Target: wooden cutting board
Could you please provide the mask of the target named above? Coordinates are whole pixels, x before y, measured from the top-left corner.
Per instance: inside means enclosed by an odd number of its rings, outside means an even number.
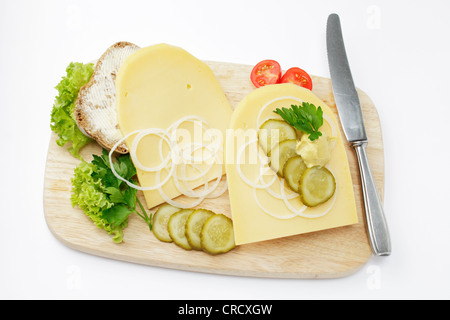
[[[342,277],[355,272],[367,262],[372,253],[366,232],[360,181],[358,167],[354,151],[347,145],[347,150],[352,176],[359,220],[359,224],[240,246],[225,254],[214,256],[198,251],[187,251],[178,247],[173,243],[163,243],[156,239],[142,219],[135,215],[130,215],[128,227],[124,231],[124,242],[120,244],[114,243],[106,232],[96,227],[83,213],[79,208],[73,208],[70,201],[72,172],[80,161],[70,155],[66,149],[55,144],[57,137],[53,133],[49,146],[45,175],[44,192],[44,213],[49,228],[56,238],[69,247],[98,256],[153,266],[201,272],[231,275],[280,278],[331,278]],[[371,166],[381,197],[383,197],[384,179],[384,159],[381,129],[378,115],[375,107],[369,97],[363,92],[358,90],[360,97],[369,143],[367,151]],[[252,66],[207,61],[223,88],[233,108],[254,88],[249,78]],[[332,92],[330,80],[322,77],[313,77],[313,92],[333,109],[338,116]],[[219,198],[205,200],[200,207],[231,216],[227,192]],[[101,148],[94,142],[82,149],[81,155],[89,162],[92,158],[92,154],[101,154]],[[145,203],[143,197],[139,192],[140,200]],[[148,212],[156,212],[156,207]]]

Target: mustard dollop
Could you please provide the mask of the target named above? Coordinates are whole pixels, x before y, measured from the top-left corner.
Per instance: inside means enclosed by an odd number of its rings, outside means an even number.
[[[308,168],[315,166],[323,166],[330,160],[331,156],[331,152],[334,146],[336,137],[329,137],[322,131],[322,135],[317,139],[312,142],[307,134],[303,134],[301,138],[298,142],[296,146],[296,153],[301,156],[303,160]]]

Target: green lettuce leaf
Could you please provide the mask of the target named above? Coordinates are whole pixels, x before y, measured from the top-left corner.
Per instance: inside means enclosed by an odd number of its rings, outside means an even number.
[[[109,234],[113,234],[113,241],[119,243],[123,241],[123,229],[127,227],[129,221],[125,219],[119,223],[111,223],[102,215],[103,211],[107,212],[114,207],[114,203],[109,198],[106,192],[106,188],[103,182],[99,177],[95,178],[94,176],[97,175],[99,170],[95,164],[83,161],[75,168],[72,180],[72,186],[71,203],[74,208],[77,204],[86,216],[90,218],[93,223],[98,227],[105,230]]]
[[[148,215],[142,205],[137,196],[137,189],[131,187],[126,183],[118,178],[113,174],[109,160],[109,154],[107,150],[103,149],[101,155],[93,155],[93,159],[91,163],[82,160],[80,164],[75,168],[72,180],[72,188],[71,201],[74,208],[77,204],[83,211],[99,228],[103,229],[110,234],[114,234],[113,241],[119,243],[123,241],[123,229],[127,227],[128,223],[128,216],[134,212],[138,215],[148,224],[150,231],[152,227],[151,222],[152,214]],[[125,154],[117,157],[113,161],[114,168],[120,176],[126,180],[135,184],[134,178],[136,174],[136,169],[132,162],[129,154]],[[141,213],[136,209],[136,202],[139,206]]]
[[[62,147],[67,143],[71,142],[71,145],[68,150],[75,157],[80,158],[79,151],[81,148],[92,140],[84,135],[79,129],[76,123],[74,115],[75,103],[80,88],[88,82],[93,73],[94,66],[93,64],[73,63],[72,61],[66,69],[66,74],[57,85],[54,89],[58,89],[58,94],[55,99],[51,115],[51,120],[50,127],[58,136],[57,144]]]

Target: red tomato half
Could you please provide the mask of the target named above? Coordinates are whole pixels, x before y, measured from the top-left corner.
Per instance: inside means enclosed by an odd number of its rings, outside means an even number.
[[[271,60],[264,60],[255,65],[251,73],[251,78],[250,76],[252,82],[257,88],[269,84],[274,84],[278,83],[281,77],[281,68],[278,62]]]
[[[308,73],[301,69],[296,67],[288,69],[281,79],[281,83],[292,83],[306,88],[310,90],[312,90],[312,82],[311,78]]]

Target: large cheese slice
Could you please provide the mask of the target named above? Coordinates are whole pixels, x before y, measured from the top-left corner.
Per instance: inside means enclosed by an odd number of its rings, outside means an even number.
[[[231,117],[232,109],[223,91],[211,69],[204,63],[181,48],[165,44],[159,44],[138,50],[125,61],[119,71],[116,81],[117,112],[119,125],[124,136],[130,136],[125,140],[129,150],[138,135],[130,134],[137,130],[156,129],[167,130],[181,119],[192,118],[200,119],[204,122],[186,122],[180,126],[188,135],[185,139],[193,138],[190,145],[201,145],[207,137],[205,130],[217,130],[223,138]],[[226,174],[222,158],[219,167],[215,166],[200,178],[202,172],[207,172],[200,164],[196,164],[195,170],[183,167],[181,171],[171,172],[169,167],[153,172],[149,172],[136,168],[140,186],[150,188],[162,181],[168,180],[161,189],[143,191],[149,209],[166,201],[162,194],[172,200],[182,194],[172,178],[173,174],[181,175],[190,188],[194,188],[216,178],[221,169]],[[165,140],[157,135],[148,135],[141,140],[136,150],[136,157],[143,166],[155,168],[161,165],[172,150],[168,150]]]
[[[311,91],[292,84],[278,84],[263,87],[256,89],[242,100],[232,116],[226,142],[227,163],[226,167],[236,244],[243,244],[310,232],[358,223],[353,188],[348,161],[337,121],[333,113],[327,105],[314,95]],[[268,119],[282,119],[273,112],[276,108],[289,107],[293,104],[299,105],[302,101],[312,103],[317,107],[321,106],[324,113],[324,125],[319,129],[329,136],[336,138],[334,147],[331,152],[331,159],[326,166],[334,175],[336,182],[336,190],[334,196],[326,202],[316,207],[307,207],[302,204],[299,197],[288,188],[283,179],[277,176],[267,163],[268,159],[259,146],[257,135],[258,128]]]

